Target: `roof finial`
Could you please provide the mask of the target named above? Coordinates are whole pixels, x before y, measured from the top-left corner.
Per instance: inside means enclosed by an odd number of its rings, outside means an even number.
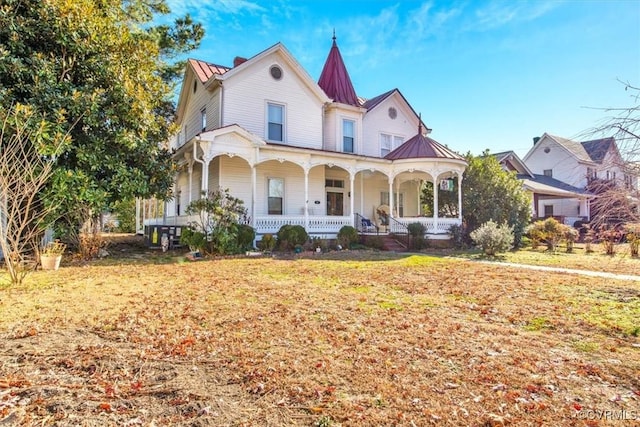
[[[419,113],[419,122],[418,131],[418,135],[422,135],[422,124],[421,113]]]
[[[333,28],[333,35],[332,39],[335,44],[336,41],[335,28]]]

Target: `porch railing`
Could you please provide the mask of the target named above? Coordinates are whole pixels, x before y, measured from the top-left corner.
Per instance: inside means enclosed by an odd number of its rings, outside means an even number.
[[[309,216],[307,226],[305,226],[305,216],[302,215],[298,216],[256,216],[253,222],[253,226],[258,234],[271,233],[277,233],[283,225],[299,225],[305,228],[308,234],[336,234],[344,225],[352,225],[352,220],[351,216]]]

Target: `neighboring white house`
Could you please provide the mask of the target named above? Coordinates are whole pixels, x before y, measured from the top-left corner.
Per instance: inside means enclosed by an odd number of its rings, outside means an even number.
[[[318,82],[314,81],[282,44],[278,43],[249,59],[235,58],[233,68],[193,59],[188,61],[178,102],[176,122],[180,130],[170,142],[178,168],[175,178],[174,199],[166,205],[164,218],[145,218],[144,224],[185,225],[191,220],[184,212],[190,202],[205,192],[220,188],[229,189],[232,195],[243,200],[249,216],[248,220],[258,234],[276,233],[283,224],[300,224],[312,235],[334,236],[343,225],[351,225],[360,229],[363,222],[379,220],[375,212],[387,210],[392,218],[388,227],[381,227],[381,231],[391,230],[416,221],[426,224],[428,234],[444,236],[451,224],[461,224],[461,211],[456,218],[437,218],[437,191],[434,200],[435,217],[423,217],[419,194],[425,181],[437,183],[457,177],[459,188],[467,162],[461,156],[427,136],[430,131],[397,88],[367,100],[357,96],[334,38],[332,46]]]
[[[547,175],[533,173],[514,151],[507,151],[493,154],[504,170],[515,172],[522,183],[524,189],[530,193],[532,202],[531,210],[533,219],[543,218],[551,216],[559,217],[565,224],[573,225],[578,221],[588,221],[590,217],[589,202],[594,196],[584,189],[578,188]],[[576,202],[579,209],[576,209]]]
[[[536,211],[541,217],[550,216],[558,216],[570,218],[590,216],[589,200],[593,198],[585,189],[591,181],[597,179],[611,181],[620,187],[631,191],[638,188],[638,177],[627,169],[624,161],[619,153],[615,139],[611,137],[582,142],[578,142],[545,133],[541,138],[534,138],[534,145],[522,160],[530,171],[543,183],[555,181],[565,184],[565,190],[575,193],[576,197],[560,197],[555,199],[541,198],[536,201]],[[582,191],[583,197],[577,196]]]

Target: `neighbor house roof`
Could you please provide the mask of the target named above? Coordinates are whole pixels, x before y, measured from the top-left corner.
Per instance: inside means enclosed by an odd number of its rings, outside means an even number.
[[[533,176],[526,174],[518,174],[517,177],[522,181],[524,186],[535,193],[567,197],[580,197],[591,196],[591,193],[583,189],[578,188],[548,176],[537,174],[533,174]]]
[[[612,137],[605,138],[587,141],[581,143],[583,147],[589,156],[593,161],[598,163],[602,163],[606,154],[612,146],[615,146],[615,139]]]
[[[227,67],[210,63],[205,61],[194,59],[189,59],[189,62],[200,81],[204,84],[214,75],[222,75],[231,69],[230,67]]]
[[[491,155],[496,158],[499,163],[504,164],[509,164],[513,168],[508,170],[515,170],[519,174],[528,174],[529,176],[533,176],[533,174],[523,161],[519,157],[513,150],[492,154]]]
[[[389,153],[383,158],[390,160],[424,158],[440,158],[460,160],[464,160],[464,158],[433,139],[423,135],[422,130],[420,125],[418,134],[405,142],[397,148]]]
[[[354,106],[360,107],[360,103],[357,96],[341,55],[336,43],[336,39],[334,34],[333,40],[333,44],[326,61],[318,82],[318,84],[324,91],[328,97],[334,99],[332,101]]]

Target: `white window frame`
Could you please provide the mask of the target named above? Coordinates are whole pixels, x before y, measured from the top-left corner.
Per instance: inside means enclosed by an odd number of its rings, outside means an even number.
[[[355,120],[350,119],[346,118],[342,118],[342,152],[349,153],[356,153],[355,145],[356,147],[356,124]],[[351,151],[346,150],[346,139],[351,137]],[[352,135],[347,135],[346,128],[347,123],[351,124]]]
[[[380,157],[384,158],[386,155],[404,143],[404,137],[394,134],[382,132],[379,134],[380,152]],[[383,146],[383,138],[388,137],[388,148]]]
[[[265,137],[268,141],[284,143],[286,142],[286,106],[285,104],[269,101],[267,101],[265,108]],[[281,125],[281,140],[275,139],[270,139],[270,123],[279,124],[276,122],[271,122],[270,111],[270,106],[281,108],[282,114],[282,123],[278,123]]]
[[[285,215],[285,194],[286,192],[285,179],[281,177],[267,177],[267,183],[266,181],[267,189],[266,193],[267,197],[267,215]],[[281,181],[282,185],[281,206],[281,213],[271,213],[269,205],[269,199],[272,197],[270,192],[271,186],[270,184],[272,180],[275,181]]]

